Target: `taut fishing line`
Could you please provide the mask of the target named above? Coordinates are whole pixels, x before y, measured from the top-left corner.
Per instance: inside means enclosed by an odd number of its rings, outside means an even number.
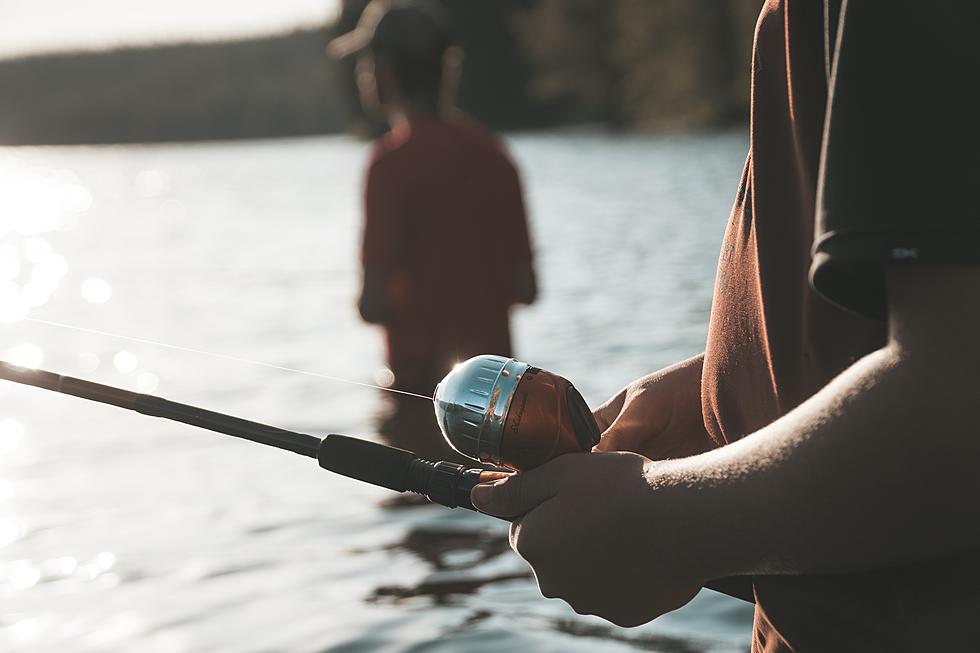
[[[432,401],[432,397],[419,394],[352,380],[336,376],[249,359],[237,356],[208,351],[141,338],[37,318],[24,316],[23,320],[39,324],[133,342],[215,358],[287,372],[344,383]]]

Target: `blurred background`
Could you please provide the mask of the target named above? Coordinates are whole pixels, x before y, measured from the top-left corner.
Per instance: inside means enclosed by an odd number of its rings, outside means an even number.
[[[357,317],[362,184],[369,143],[382,127],[358,108],[351,64],[327,61],[324,44],[355,24],[365,3],[357,0],[168,0],[0,0],[0,357],[320,435],[335,431],[396,441],[400,430],[437,443],[428,421],[391,423],[391,404],[380,391],[94,333],[103,331],[375,383],[385,374],[381,335]],[[644,627],[625,631],[541,598],[523,563],[506,546],[506,526],[481,516],[394,500],[386,492],[325,474],[309,460],[186,427],[5,383],[0,384],[0,651],[590,651],[735,652],[749,649],[751,607],[705,590],[691,605]],[[458,103],[466,112],[499,131],[522,172],[541,291],[540,301],[513,313],[516,355],[572,379],[593,407],[644,373],[703,350],[718,249],[746,151],[751,44],[760,0],[445,0],[466,55]],[[24,318],[82,326],[77,332]]]

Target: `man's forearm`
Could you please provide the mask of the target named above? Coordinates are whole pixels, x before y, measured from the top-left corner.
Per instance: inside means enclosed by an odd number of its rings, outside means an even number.
[[[695,457],[651,465],[649,476],[653,487],[655,526],[679,564],[704,579],[735,574],[843,572],[884,567],[946,554],[980,542],[980,527],[972,512],[980,494],[980,476],[974,471],[980,455],[979,421],[972,409],[980,396],[971,361],[942,346],[931,356],[913,355],[894,343],[862,359],[799,408],[764,429],[733,444]]]

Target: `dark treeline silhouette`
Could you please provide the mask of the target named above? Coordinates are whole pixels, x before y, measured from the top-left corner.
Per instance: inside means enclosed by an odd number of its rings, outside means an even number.
[[[453,17],[458,36],[467,51],[459,103],[470,114],[498,129],[554,126],[586,122],[641,129],[685,129],[717,126],[746,116],[751,35],[760,0],[443,0]],[[0,61],[0,143],[88,143],[247,138],[374,130],[357,108],[351,64],[327,62],[323,48],[329,37],[352,28],[367,0],[344,0],[337,24],[328,28],[301,30],[284,35],[213,43],[197,43],[47,55]]]
[[[748,96],[753,27],[760,9],[760,0],[538,0],[514,19],[519,42],[531,69],[531,97],[561,108],[555,119],[561,122],[602,122],[622,127],[649,129],[684,129],[710,127],[746,118],[748,110]]]
[[[280,36],[214,43],[194,43],[29,57],[0,62],[0,143],[19,144],[133,142],[247,138],[339,132],[348,122],[324,53],[326,29],[298,31]]]

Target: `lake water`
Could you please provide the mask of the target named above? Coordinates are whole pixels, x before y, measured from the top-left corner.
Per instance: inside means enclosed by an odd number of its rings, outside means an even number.
[[[690,605],[641,628],[624,630],[540,597],[521,560],[506,547],[506,525],[481,515],[393,501],[389,492],[330,475],[299,456],[68,397],[0,382],[0,651],[272,652],[461,651],[655,651],[675,653],[725,653],[748,650],[752,607],[706,590]],[[0,356],[319,435],[334,432],[395,439],[408,428],[418,448],[438,445],[437,433],[384,417],[391,406],[377,390],[17,319],[29,316],[372,383],[383,366],[380,334],[356,317],[359,196],[366,145],[343,137],[224,144],[0,150]],[[571,378],[594,406],[632,379],[703,349],[717,252],[748,142],[741,131],[679,137],[621,137],[584,133],[522,134],[508,139],[524,174],[543,294],[537,305],[514,312],[516,348],[521,358]]]

